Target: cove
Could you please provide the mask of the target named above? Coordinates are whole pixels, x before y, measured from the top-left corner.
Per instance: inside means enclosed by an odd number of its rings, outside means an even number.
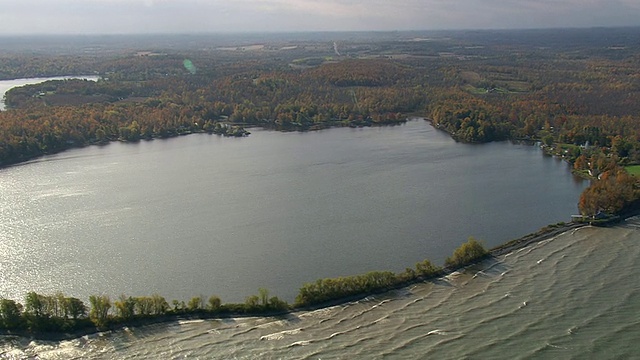
[[[438,264],[471,235],[482,240],[490,248],[554,222],[569,220],[569,215],[576,212],[577,198],[587,183],[572,177],[566,163],[543,155],[537,147],[504,143],[477,145],[458,144],[420,119],[401,126],[358,129],[338,128],[306,133],[284,133],[253,129],[250,138],[231,139],[202,134],[130,144],[120,143],[71,150],[0,171],[0,252],[4,274],[0,295],[21,301],[26,292],[51,293],[58,291],[81,298],[101,293],[115,297],[122,293],[134,296],[158,293],[167,298],[182,300],[198,294],[220,296],[224,302],[241,302],[260,287],[268,288],[271,293],[291,302],[301,284],[322,278],[352,275],[374,270],[400,271],[426,258]]]
[[[12,88],[21,86],[41,83],[46,81],[55,80],[80,79],[95,81],[99,80],[99,76],[90,76],[63,76],[40,78],[26,78],[7,80],[0,80],[0,111],[5,110],[5,106],[4,97],[6,92]]]

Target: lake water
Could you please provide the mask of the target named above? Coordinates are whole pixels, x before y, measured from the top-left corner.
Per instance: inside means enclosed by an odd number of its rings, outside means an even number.
[[[283,133],[254,129],[248,138],[227,138],[202,134],[130,144],[120,143],[72,150],[25,164],[0,170],[0,265],[2,269],[1,296],[22,301],[26,292],[53,293],[57,291],[86,300],[90,294],[162,295],[168,299],[187,300],[193,296],[218,294],[224,302],[240,302],[263,286],[273,294],[292,302],[300,285],[321,278],[358,274],[373,270],[400,271],[426,258],[439,264],[470,236],[482,239],[489,248],[534,231],[547,224],[569,220],[586,182],[573,178],[566,163],[543,155],[538,147],[505,143],[478,145],[458,144],[420,119],[401,126],[363,129],[338,128],[306,133]]]
[[[277,318],[254,318],[199,321],[178,321],[141,328],[130,328],[62,342],[46,342],[20,338],[0,337],[0,357],[10,359],[135,359],[340,359],[345,358],[370,359],[637,359],[640,348],[637,337],[640,332],[640,288],[637,279],[640,274],[640,220],[636,219],[612,228],[582,228],[494,259],[439,280],[416,285],[360,301],[311,312],[301,312]]]

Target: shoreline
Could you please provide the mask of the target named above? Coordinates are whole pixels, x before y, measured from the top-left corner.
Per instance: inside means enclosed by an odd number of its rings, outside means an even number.
[[[407,288],[415,284],[436,281],[456,272],[489,259],[498,257],[582,227],[591,226],[586,223],[572,223],[553,224],[542,228],[538,231],[507,242],[489,250],[487,256],[476,261],[455,268],[444,268],[442,272],[434,276],[425,278],[421,277],[387,288],[346,297],[310,306],[303,307],[280,311],[269,311],[250,313],[235,313],[231,311],[227,312],[209,313],[205,310],[184,314],[165,314],[157,316],[142,317],[112,324],[100,328],[96,327],[89,327],[67,332],[36,332],[0,330],[0,336],[7,337],[20,337],[32,340],[47,341],[67,341],[86,336],[90,336],[113,331],[122,331],[127,328],[144,327],[154,325],[174,323],[182,321],[201,320],[256,318],[280,317],[305,312],[320,310],[361,300],[368,297],[388,293],[397,290]],[[622,220],[639,214],[637,212],[628,212]]]
[[[60,148],[37,154],[21,156],[19,159],[14,159],[3,162],[0,161],[0,170],[16,166],[20,166],[35,162],[45,157],[59,154],[70,150],[79,149],[92,146],[106,146],[114,142],[121,142],[134,144],[144,141],[162,140],[176,138],[189,135],[198,134],[203,134],[214,135],[231,138],[248,137],[251,133],[245,129],[258,128],[266,130],[281,132],[308,132],[336,128],[388,127],[402,125],[409,121],[423,120],[429,122],[432,127],[434,126],[426,116],[412,115],[401,121],[378,123],[369,122],[365,123],[345,123],[344,120],[334,120],[313,125],[309,127],[300,127],[296,126],[284,127],[277,127],[272,124],[248,123],[233,123],[219,122],[215,124],[222,124],[229,127],[222,131],[214,130],[210,131],[204,130],[191,130],[184,132],[180,132],[176,131],[166,136],[162,136],[154,135],[150,137],[141,137],[135,140],[115,139],[106,139],[101,141],[94,139],[81,144],[73,144]]]
[[[494,258],[516,250],[524,248],[536,243],[581,227],[590,225],[586,223],[577,223],[572,222],[548,225],[533,233],[527,234],[519,238],[512,240],[488,250],[488,255],[483,258],[461,266],[443,269],[435,275],[426,277],[420,276],[383,288],[308,306],[292,307],[286,310],[276,311],[267,309],[248,313],[234,311],[233,307],[227,308],[213,312],[209,312],[203,309],[185,313],[172,313],[159,315],[143,316],[122,321],[118,321],[101,327],[89,326],[66,332],[43,332],[22,330],[16,331],[0,330],[0,336],[17,336],[34,340],[53,341],[62,341],[75,339],[84,336],[98,334],[111,331],[121,331],[128,327],[141,327],[182,321],[258,317],[277,317],[307,311],[313,311],[339,305],[345,304],[363,299],[370,296],[383,294],[396,290],[406,288],[414,284],[437,280],[454,272],[465,268],[470,265],[479,263],[489,258]],[[413,115],[407,117],[407,121],[412,120],[423,120],[429,123],[432,128],[448,132],[434,125],[432,120],[425,116]],[[29,161],[10,165],[15,166]],[[319,129],[309,129],[305,131],[311,131]]]
[[[352,295],[312,305],[296,307],[276,311],[268,309],[251,312],[239,312],[231,306],[225,308],[225,305],[236,305],[234,304],[225,304],[221,310],[210,312],[204,309],[191,312],[173,313],[137,317],[123,321],[119,320],[101,327],[89,326],[67,331],[56,332],[19,330],[0,330],[0,336],[19,337],[35,340],[46,341],[66,341],[75,339],[85,336],[92,336],[106,332],[117,331],[122,331],[127,328],[135,328],[194,320],[237,319],[253,317],[263,318],[288,316],[302,312],[318,310],[362,300],[368,297],[387,293],[397,290],[407,288],[415,284],[436,281],[454,272],[462,270],[469,266],[518,250],[578,228],[590,225],[586,223],[580,223],[571,222],[565,223],[550,224],[536,231],[489,249],[487,256],[467,264],[452,268],[443,268],[437,275],[425,277],[420,276],[384,288]],[[409,120],[424,120],[430,124],[432,128],[438,130],[427,117],[410,117]],[[623,215],[623,219],[632,216],[628,213]]]
[[[584,223],[569,222],[561,225],[555,224],[549,225],[533,233],[531,233],[497,246],[489,250],[491,258],[507,254],[511,252],[525,248],[531,245],[568,232],[568,231],[587,226],[590,224]]]

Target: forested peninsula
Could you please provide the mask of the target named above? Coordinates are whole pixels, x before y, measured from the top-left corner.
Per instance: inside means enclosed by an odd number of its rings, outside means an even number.
[[[350,34],[338,43],[327,34],[311,40],[289,40],[275,37],[254,42],[246,37],[229,40],[198,35],[185,42],[182,37],[140,37],[117,46],[119,38],[51,39],[36,49],[27,49],[18,42],[1,38],[0,79],[90,74],[100,76],[98,81],[60,80],[10,89],[6,95],[7,111],[0,111],[0,168],[75,147],[119,141],[133,142],[197,133],[210,133],[225,136],[246,136],[248,127],[258,126],[284,131],[308,131],[334,126],[356,127],[400,124],[413,115],[424,116],[459,142],[478,143],[507,140],[539,143],[548,154],[564,158],[577,174],[593,180],[579,200],[579,209],[589,222],[602,214],[621,214],[636,209],[640,195],[636,173],[640,166],[640,45],[635,41],[640,35],[640,28],[594,29],[372,34]],[[90,309],[79,299],[58,295],[27,294],[24,305],[8,299],[0,299],[0,326],[11,331],[61,332],[103,327],[163,316],[269,314],[290,310],[290,306],[262,289],[243,304],[222,304],[219,298],[198,296],[187,303],[175,301],[171,306],[160,296],[119,298],[112,304],[107,296],[92,296]],[[442,274],[443,270],[426,261],[401,274],[380,272],[304,285],[293,307],[298,308],[377,291]],[[455,268],[484,257],[487,251],[472,242],[446,265]]]

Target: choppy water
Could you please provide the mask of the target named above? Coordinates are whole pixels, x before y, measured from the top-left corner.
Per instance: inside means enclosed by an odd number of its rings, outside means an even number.
[[[581,228],[500,257],[439,280],[344,305],[277,318],[260,318],[178,322],[93,335],[70,341],[54,343],[5,338],[0,352],[5,358],[80,359],[180,358],[209,359],[332,359],[340,358],[389,359],[429,358],[450,359],[634,359],[640,354],[640,345],[637,341],[640,327],[640,219],[612,228]]]

